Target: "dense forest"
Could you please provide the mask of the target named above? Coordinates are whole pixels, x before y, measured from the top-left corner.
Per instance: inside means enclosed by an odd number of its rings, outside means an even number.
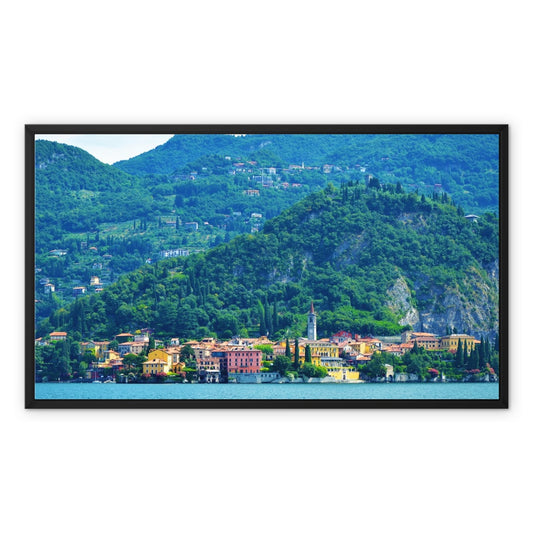
[[[342,322],[366,328],[370,332],[396,332],[399,327],[420,325],[439,330],[447,322],[463,323],[472,330],[490,332],[497,318],[486,321],[489,306],[495,302],[484,282],[474,283],[474,278],[485,270],[470,269],[467,287],[479,286],[485,309],[474,318],[473,311],[452,315],[457,289],[449,298],[436,298],[435,289],[450,279],[453,265],[432,270],[414,287],[407,262],[420,266],[419,275],[438,256],[428,257],[422,235],[412,228],[422,224],[404,214],[403,228],[366,221],[364,227],[353,224],[372,213],[385,216],[395,193],[410,199],[409,209],[447,209],[457,214],[463,227],[467,221],[461,215],[475,213],[481,216],[475,226],[465,226],[468,232],[492,229],[488,239],[497,240],[496,220],[498,193],[498,136],[484,135],[195,135],[176,135],[161,147],[113,166],[102,163],[81,149],[48,141],[36,141],[36,323],[62,312],[77,298],[76,287],[85,286],[90,294],[103,285],[107,289],[123,275],[140,268],[158,271],[157,262],[170,253],[191,254],[230,244],[229,252],[246,244],[252,248],[271,234],[269,252],[279,262],[290,256],[294,269],[312,255],[316,270],[312,271],[299,300],[290,295],[291,283],[302,281],[290,276],[265,292],[252,297],[262,303],[244,306],[249,311],[231,311],[231,327],[224,328],[218,313],[210,312],[208,320],[200,313],[187,332],[212,330],[219,335],[247,329],[254,331],[259,306],[263,306],[269,333],[294,326],[307,298],[317,298],[329,313],[337,304],[350,305]],[[301,222],[289,207],[330,185],[349,195],[364,198],[323,222],[306,226],[306,248],[295,246],[301,238]],[[460,258],[464,250],[446,237],[448,230],[431,238],[430,246],[439,246],[442,258]],[[334,234],[338,240],[346,228],[346,242],[330,257]],[[265,286],[259,278],[243,281],[251,293]],[[496,263],[476,250],[469,250],[483,266]],[[403,242],[392,245],[398,229],[411,229]],[[376,234],[385,240],[370,252],[367,245]],[[285,267],[261,255],[260,261],[279,271]],[[332,274],[332,288],[325,291],[318,281]],[[385,306],[383,296],[389,288],[396,303]],[[348,279],[337,283],[339,261]],[[358,261],[342,258],[353,249]],[[184,270],[183,279],[195,279],[190,270]],[[333,295],[335,285],[340,294],[350,285],[343,297]],[[326,312],[322,325],[333,323]],[[415,293],[421,312],[414,307]],[[93,331],[103,336],[102,326]],[[497,275],[497,263],[490,275]],[[222,299],[224,306],[234,299]],[[191,293],[198,298],[198,287]],[[286,233],[295,235],[280,239]]]
[[[106,287],[120,276],[149,262],[159,260],[166,250],[184,249],[188,253],[204,250],[230,240],[237,235],[259,231],[265,221],[331,181],[338,183],[344,178],[341,173],[333,177],[315,170],[283,176],[264,177],[265,185],[260,170],[247,163],[241,172],[232,172],[233,164],[221,157],[210,154],[185,165],[178,176],[135,176],[100,162],[85,151],[75,147],[48,141],[36,141],[35,227],[36,277],[36,313],[38,321],[74,298],[73,289],[77,286],[88,286],[91,276],[97,276]],[[55,286],[54,295],[43,297],[44,285],[49,282]],[[250,195],[245,191],[257,191]]]
[[[99,224],[109,221],[122,221],[145,217],[151,212],[153,200],[151,196],[144,193],[142,180],[101,162],[80,148],[53,142],[38,140],[35,145],[35,169],[36,174],[35,201],[36,253],[47,252],[52,248],[62,244],[67,234],[96,231]]]
[[[449,195],[466,210],[476,213],[487,210],[498,211],[498,178],[499,174],[498,135],[436,134],[294,134],[233,136],[229,135],[188,135],[175,136],[162,146],[126,161],[115,163],[116,167],[135,175],[167,175],[181,171],[187,165],[209,155],[230,157],[234,160],[259,160],[266,166],[286,167],[290,164],[304,164],[310,166],[332,165],[342,169],[364,169],[375,176],[383,183],[394,183],[399,180],[405,187],[419,188],[422,192],[431,192],[436,185]]]
[[[66,330],[76,338],[106,339],[121,331],[151,327],[161,339],[175,336],[190,338],[213,335],[224,339],[236,335],[269,334],[272,338],[303,335],[309,303],[313,300],[318,314],[319,335],[328,335],[340,329],[378,335],[394,335],[409,327],[428,328],[442,335],[447,327],[457,327],[462,331],[494,337],[498,328],[498,218],[490,212],[473,221],[466,218],[463,208],[454,205],[448,195],[435,192],[431,195],[405,191],[401,184],[389,185],[372,178],[365,183],[349,181],[338,187],[331,185],[310,195],[278,216],[265,222],[263,229],[253,234],[242,235],[202,253],[159,261],[121,277],[102,293],[78,298],[71,306],[58,308],[38,325],[37,336],[45,335],[54,329]]]

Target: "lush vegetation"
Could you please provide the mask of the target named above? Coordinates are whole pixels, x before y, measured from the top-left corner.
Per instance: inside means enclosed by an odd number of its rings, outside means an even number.
[[[474,222],[464,219],[464,210],[453,205],[448,195],[434,193],[430,196],[404,191],[400,184],[389,185],[372,178],[366,185],[352,181],[314,193],[277,217],[266,222],[262,231],[237,237],[206,252],[183,258],[173,258],[147,265],[119,279],[102,293],[79,298],[71,306],[55,309],[38,327],[37,336],[45,335],[54,329],[77,333],[83,338],[106,339],[120,331],[150,327],[162,338],[175,336],[189,338],[215,335],[222,339],[235,335],[268,334],[274,338],[304,335],[309,302],[314,300],[318,315],[319,335],[328,335],[340,329],[378,335],[398,334],[403,328],[400,324],[401,314],[390,305],[388,292],[398,279],[404,279],[409,287],[411,303],[422,312],[437,303],[441,294],[453,290],[465,299],[475,298],[474,288],[482,283],[489,287],[497,311],[497,282],[490,280],[485,268],[498,260],[498,218],[489,212]]]
[[[488,375],[492,380],[499,372],[499,339],[497,335],[493,344],[483,337],[471,352],[467,352],[460,341],[456,354],[445,351],[431,351],[417,346],[416,341],[413,348],[401,357],[384,352],[375,352],[369,362],[361,366],[359,370],[363,379],[373,381],[380,381],[386,377],[386,364],[393,366],[395,373],[404,373],[413,375],[424,381],[432,380],[436,381],[444,379],[450,381],[478,381],[483,379]]]
[[[484,135],[252,135],[238,137],[228,135],[177,135],[164,145],[130,160],[112,166],[103,164],[82,150],[71,146],[45,141],[36,141],[36,318],[40,321],[74,300],[73,287],[88,286],[91,277],[97,276],[105,287],[122,275],[161,258],[166,251],[179,249],[184,253],[193,253],[227,243],[240,234],[255,234],[268,221],[313,192],[322,189],[330,182],[339,188],[342,183],[368,181],[386,187],[400,183],[404,190],[417,193],[417,197],[445,196],[468,212],[497,211],[498,183],[497,137]],[[55,285],[55,294],[45,294],[44,285],[48,281]],[[349,320],[366,318],[347,310]],[[56,255],[50,250],[62,250],[66,254]]]
[[[48,141],[36,141],[36,172],[35,205],[36,253],[46,252],[62,243],[66,234],[96,231],[101,223],[109,221],[122,221],[145,217],[152,211],[152,198],[144,194],[141,179],[104,164],[83,150],[78,148]]]
[[[313,166],[332,165],[342,170],[349,169],[371,173],[383,183],[394,183],[399,180],[404,186],[428,193],[436,187],[449,195],[467,211],[498,210],[498,178],[499,172],[498,135],[390,135],[384,134],[362,135],[293,134],[232,136],[210,134],[206,135],[176,135],[164,145],[129,160],[117,163],[116,167],[133,174],[144,175],[165,175],[181,172],[186,166],[210,155],[246,160],[255,160],[266,166],[285,167],[290,164]]]

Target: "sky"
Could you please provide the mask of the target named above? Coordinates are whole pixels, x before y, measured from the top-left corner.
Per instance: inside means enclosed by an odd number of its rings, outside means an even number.
[[[163,134],[59,134],[57,135],[36,135],[35,140],[41,139],[58,142],[79,147],[83,149],[104,163],[111,164],[121,160],[125,160],[150,150],[168,141],[173,135]]]

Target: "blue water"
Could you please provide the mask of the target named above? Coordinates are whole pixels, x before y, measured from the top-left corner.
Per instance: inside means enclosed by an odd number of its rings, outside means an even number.
[[[370,383],[348,384],[102,384],[38,383],[35,386],[35,399],[98,399],[113,400],[144,399],[148,400],[163,399],[209,399],[213,400],[226,399],[269,399],[273,400],[294,399],[410,399],[424,400],[439,399],[499,399],[499,388],[497,383],[402,383],[378,384]]]

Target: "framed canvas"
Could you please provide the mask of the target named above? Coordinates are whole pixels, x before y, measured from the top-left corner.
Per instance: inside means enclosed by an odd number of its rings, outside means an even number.
[[[508,408],[508,126],[496,125],[27,125],[25,129],[26,177],[26,319],[25,406],[31,408]]]

